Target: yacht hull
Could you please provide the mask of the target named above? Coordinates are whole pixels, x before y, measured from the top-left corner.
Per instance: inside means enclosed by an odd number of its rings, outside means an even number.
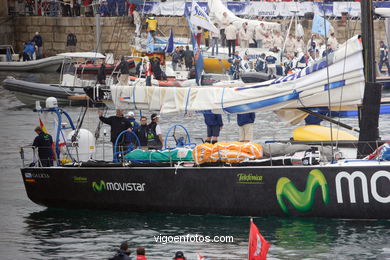
[[[21,171],[28,197],[34,202],[47,207],[64,208],[97,209],[138,212],[188,214],[212,214],[232,216],[256,216],[261,217],[270,216],[287,217],[292,216],[360,219],[388,219],[390,215],[390,164],[364,165],[348,166],[268,166],[218,167],[71,167],[23,168]]]

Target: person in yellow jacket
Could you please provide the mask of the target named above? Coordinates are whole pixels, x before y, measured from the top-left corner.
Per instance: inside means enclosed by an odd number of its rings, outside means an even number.
[[[148,16],[146,20],[147,30],[148,33],[152,33],[150,34],[152,35],[154,39],[156,34],[157,28],[157,20],[154,16],[150,15],[151,16]]]

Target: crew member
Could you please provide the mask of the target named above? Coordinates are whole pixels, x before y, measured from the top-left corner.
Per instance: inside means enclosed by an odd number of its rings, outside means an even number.
[[[143,116],[142,116],[140,120],[140,125],[135,131],[136,134],[140,142],[142,149],[147,148],[148,144],[148,130],[147,117]]]
[[[40,161],[41,166],[44,167],[48,167],[53,166],[53,157],[54,153],[53,148],[53,141],[51,135],[44,133],[44,132],[40,126],[35,127],[35,132],[39,135],[35,137],[32,147],[38,148],[38,154]]]
[[[117,138],[121,132],[127,129],[131,132],[131,126],[130,121],[126,118],[125,118],[123,114],[123,110],[119,109],[116,110],[116,114],[117,115],[108,117],[108,118],[103,116],[103,111],[99,110],[98,113],[100,121],[111,126],[111,136],[110,141],[112,142],[113,146],[113,151],[115,151],[115,143],[117,139]],[[125,142],[125,135],[122,135],[122,139],[118,141],[119,150],[123,149],[123,146]]]
[[[240,142],[249,142],[253,141],[253,125],[256,116],[254,112],[250,113],[240,114],[237,114],[237,123],[239,127],[239,138]]]
[[[158,125],[159,118],[160,116],[154,113],[154,114],[151,115],[151,119],[152,121],[148,126],[148,145],[149,149],[154,149],[158,150],[162,148],[163,140],[162,136],[162,132],[159,123]]]
[[[214,144],[218,142],[219,133],[223,126],[222,116],[219,114],[204,114],[204,117],[205,123],[207,127],[207,137],[205,142],[211,143]]]

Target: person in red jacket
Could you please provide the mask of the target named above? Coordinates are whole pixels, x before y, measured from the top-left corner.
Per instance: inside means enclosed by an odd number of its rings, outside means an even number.
[[[146,256],[145,255],[145,248],[139,247],[141,248],[137,248],[136,253],[136,260],[147,260]]]
[[[184,255],[182,251],[177,251],[175,254],[175,258],[174,256],[173,260],[186,260],[186,256],[185,258]]]

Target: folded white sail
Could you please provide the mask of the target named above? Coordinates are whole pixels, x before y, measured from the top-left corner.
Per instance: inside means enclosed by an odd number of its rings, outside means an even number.
[[[111,90],[114,103],[117,108],[159,111],[163,113],[168,113],[196,111],[211,111],[215,113],[244,113],[254,111],[277,111],[281,109],[290,109],[306,107],[332,107],[361,104],[364,92],[364,81],[362,45],[358,38],[354,37],[348,41],[335,52],[328,56],[328,60],[324,59],[296,73],[258,84],[243,84],[238,87],[204,86],[182,87],[146,87],[142,84],[135,84],[131,86],[112,86]]]

